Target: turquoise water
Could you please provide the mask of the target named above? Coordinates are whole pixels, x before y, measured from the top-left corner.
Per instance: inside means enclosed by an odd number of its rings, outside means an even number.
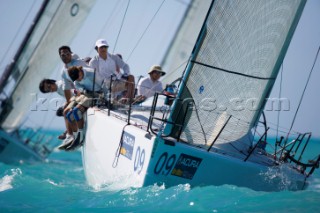
[[[169,188],[162,186],[150,186],[142,188],[133,188],[119,191],[112,190],[112,186],[107,186],[100,191],[96,191],[88,186],[85,180],[80,151],[70,152],[56,151],[49,156],[48,162],[30,165],[25,164],[21,165],[8,165],[0,163],[0,212],[114,212],[320,212],[320,170],[315,171],[311,185],[307,190],[294,192],[289,191],[275,192],[259,192],[246,188],[242,188],[230,185],[198,187],[192,188],[188,185],[180,185]],[[308,154],[312,155],[320,148],[320,141],[312,141],[313,150]]]

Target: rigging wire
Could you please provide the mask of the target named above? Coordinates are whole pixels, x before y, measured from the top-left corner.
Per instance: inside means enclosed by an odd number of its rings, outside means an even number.
[[[282,88],[283,72],[283,63],[281,67],[280,78],[280,82],[279,97],[278,95],[279,99],[280,100],[282,92]],[[280,110],[278,111],[277,120],[277,128],[276,135],[276,139],[278,139],[279,126],[280,118]]]
[[[130,0],[128,0],[128,3],[124,14],[123,17],[119,31],[117,36],[116,40],[113,50],[114,53],[119,37],[121,32],[124,22],[128,9],[130,4]]]
[[[98,35],[100,35],[98,36],[102,35],[103,31],[107,28],[108,24],[110,23],[112,18],[117,11],[117,9],[116,9],[119,5],[120,1],[117,1],[112,10],[111,10],[112,12],[107,19],[105,23],[101,29]]]
[[[298,112],[301,105],[302,101],[304,97],[305,92],[310,80],[311,76],[312,73],[314,68],[317,61],[320,50],[320,45],[319,47],[315,58],[310,72],[305,86],[301,97],[297,108],[292,122],[286,139],[288,139],[288,137],[292,129]]]
[[[96,40],[100,38],[103,33],[104,30],[108,28],[107,27],[111,21],[112,18],[117,11],[117,9],[119,5],[120,1],[116,1],[116,3],[111,11],[112,11],[112,12],[107,19],[105,23],[102,27],[99,33],[98,32],[98,37],[96,37]],[[91,54],[94,49],[90,49],[89,54],[88,52],[88,56],[91,55]]]
[[[27,13],[23,21],[18,28],[20,30],[18,30],[8,46],[7,50],[5,51],[5,55],[8,55],[9,50],[12,48],[13,44],[16,40],[18,35],[22,34],[20,33],[27,20],[27,18],[30,14],[36,3],[36,0],[34,0],[32,5],[28,12]],[[4,56],[3,56],[0,62],[0,66],[2,64],[5,58]]]
[[[166,0],[163,0],[159,7],[158,8],[155,14],[154,14],[146,28],[137,42],[133,49],[130,53],[127,60],[128,62],[130,58],[133,53],[139,44],[143,37],[147,31],[151,24],[154,20],[159,11]]]
[[[163,80],[164,82],[166,79],[170,79],[170,78],[174,73],[175,75],[175,71],[176,73],[181,67],[186,65],[189,60],[188,58],[187,60],[186,60],[183,62],[178,66],[174,68],[173,68],[171,72],[167,73]],[[178,76],[181,77],[181,74]]]

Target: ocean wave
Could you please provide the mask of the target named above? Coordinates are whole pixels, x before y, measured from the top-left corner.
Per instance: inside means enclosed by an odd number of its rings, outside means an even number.
[[[8,190],[13,188],[12,183],[14,179],[15,176],[23,174],[22,173],[22,171],[18,168],[16,169],[11,169],[10,172],[12,174],[8,174],[1,178],[0,181],[0,192]]]
[[[311,179],[310,184],[308,188],[309,190],[313,191],[320,192],[320,178],[317,178],[315,177]]]

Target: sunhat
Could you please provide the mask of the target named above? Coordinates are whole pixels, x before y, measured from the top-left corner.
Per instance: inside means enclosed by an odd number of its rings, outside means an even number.
[[[150,69],[148,73],[149,74],[150,74],[154,71],[160,72],[161,74],[161,76],[163,76],[167,73],[163,71],[161,67],[162,66],[157,65],[153,65]]]

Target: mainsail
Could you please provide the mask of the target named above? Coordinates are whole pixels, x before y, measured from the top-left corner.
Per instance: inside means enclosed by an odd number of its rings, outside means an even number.
[[[0,116],[1,128],[11,130],[20,125],[23,118],[30,108],[32,101],[34,101],[34,95],[38,90],[38,83],[45,77],[50,77],[54,69],[60,62],[58,52],[58,48],[63,45],[69,45],[72,40],[79,30],[95,2],[95,0],[70,0],[66,1],[60,0],[51,1],[47,0],[43,2],[42,7],[35,20],[34,26],[31,27],[12,63],[5,71],[5,78],[1,80],[0,90],[1,94],[5,93],[7,97],[2,103],[2,107]]]
[[[180,91],[172,113],[172,121],[179,125],[171,126],[165,130],[170,131],[170,135],[186,142],[211,146],[213,142],[236,150],[246,150],[251,146],[252,138],[250,133],[260,116],[263,108],[272,88],[293,34],[306,2],[305,0],[257,0],[253,1],[243,0],[214,0],[212,4],[194,49],[181,85]]]

